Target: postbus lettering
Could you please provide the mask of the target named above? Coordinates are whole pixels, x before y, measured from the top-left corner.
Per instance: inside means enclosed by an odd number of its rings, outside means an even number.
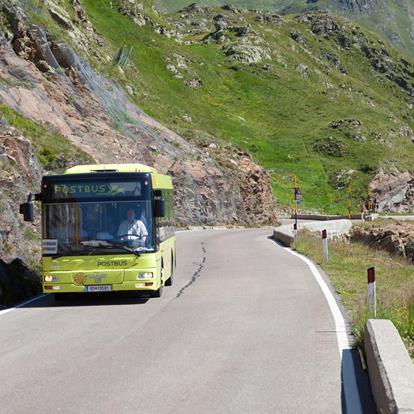
[[[124,188],[121,186],[113,186],[105,184],[99,184],[101,185],[96,184],[74,185],[62,185],[64,184],[58,185],[56,184],[54,187],[55,194],[73,195],[74,194],[121,194],[124,192]]]
[[[98,261],[97,264],[99,266],[105,267],[116,266],[123,266],[121,267],[127,266],[128,262],[127,260],[123,260],[121,261]]]

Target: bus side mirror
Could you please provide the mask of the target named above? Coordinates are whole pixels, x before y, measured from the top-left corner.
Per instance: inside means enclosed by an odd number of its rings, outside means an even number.
[[[164,200],[160,199],[155,199],[154,210],[154,216],[157,217],[165,217],[165,204]]]
[[[27,203],[20,204],[20,214],[22,214],[25,222],[33,222],[34,220],[34,205],[32,201],[32,196],[33,195],[29,194]]]

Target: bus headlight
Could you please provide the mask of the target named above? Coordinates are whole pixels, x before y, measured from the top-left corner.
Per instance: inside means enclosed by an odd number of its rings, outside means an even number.
[[[153,278],[153,273],[151,272],[148,272],[144,273],[140,273],[137,275],[137,279],[140,279]]]
[[[54,277],[51,275],[45,275],[44,277],[44,281],[47,282],[52,282],[54,281]]]

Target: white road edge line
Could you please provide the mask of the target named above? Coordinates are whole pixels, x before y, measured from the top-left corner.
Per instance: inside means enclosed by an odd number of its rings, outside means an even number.
[[[46,296],[45,294],[42,294],[38,296],[26,301],[7,309],[3,310],[0,311],[0,316],[2,316],[19,308],[24,307],[24,306],[40,299]]]
[[[301,260],[306,263],[318,284],[321,290],[324,295],[334,319],[338,346],[341,361],[343,388],[346,408],[346,412],[350,414],[362,414],[363,410],[358,389],[355,368],[350,351],[352,348],[350,345],[345,321],[334,296],[313,262],[306,257],[286,247],[287,251]],[[348,350],[350,352],[343,352]]]

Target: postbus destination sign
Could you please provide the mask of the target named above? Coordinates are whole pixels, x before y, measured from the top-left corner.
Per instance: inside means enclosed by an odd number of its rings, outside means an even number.
[[[73,182],[56,182],[47,184],[47,191],[54,200],[75,199],[106,198],[141,197],[146,191],[146,187],[148,187],[148,181],[146,180],[142,182],[138,181],[112,182],[87,182],[83,181]]]

